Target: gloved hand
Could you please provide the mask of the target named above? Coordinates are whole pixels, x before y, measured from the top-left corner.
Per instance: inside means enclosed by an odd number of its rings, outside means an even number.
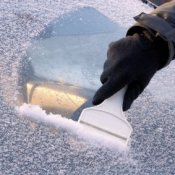
[[[145,31],[141,34],[135,34],[132,36],[128,36],[118,41],[111,43],[108,50],[107,55],[107,59],[104,65],[104,69],[100,79],[103,85],[98,90],[95,95],[93,99],[93,104],[95,105],[100,104],[104,99],[108,98],[118,91],[126,85],[128,85],[127,91],[124,96],[123,109],[124,111],[128,110],[135,99],[141,94],[144,89],[148,84],[156,71],[160,69],[165,65],[169,55],[168,48],[168,44],[164,40],[159,37],[153,37]]]

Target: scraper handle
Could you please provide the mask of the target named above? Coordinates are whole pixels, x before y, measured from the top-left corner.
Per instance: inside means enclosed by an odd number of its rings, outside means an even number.
[[[123,101],[124,97],[127,87],[126,85],[125,87],[120,90],[112,96],[104,101],[104,102],[99,105],[98,106],[99,109],[104,111],[109,112],[122,118],[125,118],[122,107],[123,105]]]

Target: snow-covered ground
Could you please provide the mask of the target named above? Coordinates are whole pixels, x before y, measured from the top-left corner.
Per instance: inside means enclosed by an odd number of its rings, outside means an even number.
[[[88,137],[86,133],[82,133],[78,136],[78,127],[72,122],[66,119],[59,118],[60,124],[50,125],[46,117],[53,117],[45,114],[41,109],[36,107],[32,108],[24,106],[19,111],[24,113],[21,115],[16,109],[17,104],[16,97],[20,91],[21,73],[24,68],[27,64],[25,59],[26,50],[29,46],[32,38],[38,35],[50,21],[70,11],[78,9],[79,7],[90,6],[95,8],[115,22],[126,28],[134,23],[132,17],[143,11],[150,11],[151,9],[137,0],[128,0],[124,1],[114,0],[68,0],[44,0],[25,0],[27,1],[2,0],[0,4],[0,20],[1,24],[0,29],[0,174],[4,175],[15,174],[60,174],[58,175],[86,174],[127,175],[129,174],[146,175],[150,174],[155,175],[165,175],[175,174],[175,145],[175,94],[173,90],[175,86],[175,79],[173,76],[175,73],[175,64],[173,63],[155,76],[146,90],[138,99],[127,113],[128,118],[134,130],[132,135],[130,144],[127,150],[122,150],[109,144],[99,142],[95,142],[93,138]],[[43,122],[35,122],[31,119],[37,116],[43,118]]]

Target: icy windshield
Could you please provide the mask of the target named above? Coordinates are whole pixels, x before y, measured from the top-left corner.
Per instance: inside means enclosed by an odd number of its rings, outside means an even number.
[[[59,83],[61,98],[59,100],[59,107],[61,102],[64,109],[68,110],[69,102],[63,96],[62,90],[70,92],[69,89],[75,86],[71,84],[76,84],[84,88],[74,88],[73,92],[84,94],[83,89],[87,94],[88,90],[84,87],[94,88],[93,93],[100,82],[98,77],[102,69],[101,65],[106,57],[106,51],[109,43],[119,37],[122,37],[125,33],[120,35],[117,31],[121,28],[128,28],[134,23],[133,16],[137,15],[142,12],[147,12],[153,10],[139,0],[107,0],[24,0],[0,0],[0,65],[0,174],[7,175],[41,174],[42,175],[50,174],[69,175],[162,175],[172,175],[175,171],[175,145],[175,95],[174,91],[175,83],[175,63],[173,62],[166,68],[156,73],[149,85],[142,94],[134,103],[132,107],[127,113],[127,119],[131,124],[133,128],[129,149],[123,152],[115,148],[112,150],[109,143],[104,144],[97,142],[86,134],[78,130],[77,123],[57,115],[52,114],[48,115],[38,106],[26,104],[22,103],[17,112],[17,101],[16,97],[24,90],[23,81],[32,72],[32,68],[28,67],[28,60],[33,67],[33,73],[31,78],[38,80],[31,91],[37,90],[41,90],[41,97],[48,95],[48,91],[44,91],[41,86],[37,86],[38,81],[49,82],[54,78],[54,82],[64,81]],[[83,27],[94,32],[92,33],[81,29],[82,33],[70,33],[70,31],[80,31],[80,26],[68,20],[68,25],[64,20],[71,19],[79,24],[86,21],[87,26],[92,26],[87,22],[88,18],[81,18],[76,15],[72,15],[86,10],[93,13],[92,20],[96,19],[94,13],[104,17],[112,26],[116,26],[119,28],[105,26],[100,26],[98,30],[91,27]],[[70,48],[79,47],[81,42],[81,49],[88,43],[77,37],[85,37],[89,42],[101,35],[106,35],[95,41],[101,46],[89,44],[88,49],[83,52],[83,57],[69,57],[68,53],[75,54],[79,52],[70,52]],[[41,52],[36,51],[50,40],[59,38],[58,47],[49,44],[41,51],[51,54],[48,57],[42,56]],[[54,55],[59,55],[59,65],[51,64],[56,56]],[[43,71],[39,71],[43,65],[45,71],[50,70],[52,73],[47,72],[47,76]],[[90,70],[82,73],[84,66],[87,69],[92,67],[92,75]],[[61,70],[61,64],[65,65],[64,76]],[[97,54],[97,47],[102,48],[102,45],[106,50],[99,49],[101,53]],[[69,99],[76,99],[73,94],[69,93]],[[102,20],[97,20],[94,25],[101,24]],[[59,54],[50,51],[49,47],[55,51],[59,50]],[[77,65],[77,72],[71,76],[70,74],[74,71]],[[69,52],[62,52],[63,45]],[[65,39],[72,36],[76,41]],[[70,86],[60,86],[66,84],[63,82],[69,82]],[[65,26],[62,28],[55,26],[60,26],[59,21]],[[49,94],[51,98],[56,96],[52,94]],[[79,98],[79,101],[83,102],[83,98]],[[103,39],[107,42],[98,42]],[[88,50],[95,50],[93,53]],[[75,60],[79,60],[76,65]],[[89,64],[93,62],[95,66]],[[56,76],[52,74],[56,71]],[[43,100],[44,104],[48,101]],[[55,34],[51,31],[57,31]],[[114,38],[109,36],[113,34]],[[41,62],[36,64],[37,60]],[[88,59],[85,55],[89,55]],[[50,63],[53,68],[50,68]],[[49,105],[52,105],[49,100]],[[49,67],[47,70],[47,63]],[[89,78],[87,81],[85,77]],[[77,104],[73,103],[72,106]]]

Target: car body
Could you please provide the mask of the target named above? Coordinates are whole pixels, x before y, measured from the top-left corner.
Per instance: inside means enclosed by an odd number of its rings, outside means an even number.
[[[147,3],[151,5],[155,8],[158,6],[162,5],[162,4],[170,1],[172,0],[142,0],[142,2]]]

